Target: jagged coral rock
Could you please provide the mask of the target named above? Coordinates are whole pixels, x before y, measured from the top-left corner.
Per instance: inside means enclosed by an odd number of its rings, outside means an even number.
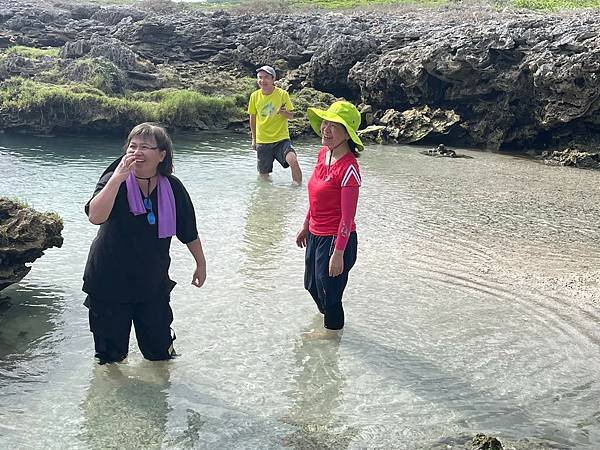
[[[52,247],[61,247],[63,242],[61,234],[63,227],[62,220],[54,213],[41,213],[10,199],[0,197],[0,290],[20,281],[32,268],[26,264],[33,262],[42,255],[45,250]]]

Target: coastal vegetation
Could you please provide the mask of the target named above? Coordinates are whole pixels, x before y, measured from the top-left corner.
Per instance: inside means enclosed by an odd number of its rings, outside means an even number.
[[[2,52],[0,52],[0,56],[13,55],[21,56],[27,58],[34,59],[38,59],[44,57],[57,57],[59,53],[59,48],[54,47],[42,48],[37,48],[29,47],[21,45],[16,45],[6,49]]]
[[[486,5],[503,8],[507,7],[531,9],[534,10],[547,10],[570,9],[590,7],[600,7],[600,0],[379,0],[291,0],[290,3],[297,6],[318,6],[323,8],[340,9],[363,7],[379,5],[386,6],[423,6],[462,5]]]
[[[152,8],[176,8],[180,9],[193,8],[211,8],[238,7],[262,10],[280,10],[284,8],[309,8],[344,9],[361,8],[375,6],[421,6],[425,7],[455,5],[485,5],[500,8],[521,8],[525,9],[554,11],[564,9],[593,8],[600,8],[600,0],[258,0],[218,1],[174,3],[169,0],[144,0],[140,1],[132,0],[95,0],[95,3],[107,5],[126,4]]]
[[[22,76],[11,76],[0,82],[0,117],[5,125],[17,129],[23,127],[41,133],[63,132],[75,127],[92,131],[120,131],[141,122],[151,121],[182,129],[222,129],[247,119],[246,107],[250,93],[256,88],[255,79],[250,77],[233,78],[224,75],[219,80],[210,75],[204,77],[200,74],[184,88],[166,66],[161,68],[161,76],[174,86],[155,90],[141,91],[127,86],[127,80],[122,70],[104,57],[84,57],[76,59],[66,68],[60,65],[57,48],[45,49],[14,45],[0,52],[0,59],[16,55],[27,61],[47,57],[44,67],[29,78]],[[325,107],[335,98],[331,95],[307,88],[291,95],[297,110],[304,110],[309,106],[317,105]],[[298,134],[308,126],[308,122],[299,117],[295,125]]]
[[[267,62],[277,69],[281,86],[289,91],[298,113],[291,125],[293,137],[312,131],[303,112],[310,106],[326,107],[336,97],[354,101],[361,113],[363,138],[382,143],[443,143],[495,150],[509,149],[551,153],[566,150],[582,164],[599,147],[596,97],[597,10],[582,10],[565,13],[516,11],[509,6],[526,0],[464,0],[445,3],[446,7],[426,9],[399,6],[408,2],[377,0],[362,5],[383,5],[383,9],[356,10],[343,14],[324,14],[301,8],[305,0],[254,0],[228,10],[189,12],[190,5],[161,0],[147,0],[123,7],[80,6],[59,2],[41,7],[13,0],[5,5],[6,43],[21,44],[0,50],[0,129],[41,134],[120,132],[142,121],[157,121],[173,129],[226,129],[247,132],[247,99],[256,86],[254,69]],[[568,0],[529,0],[528,7],[554,8],[575,5]],[[262,26],[248,25],[249,16],[269,10]],[[362,0],[332,0],[327,6],[359,5]],[[54,18],[51,22],[27,20],[43,14]],[[479,15],[473,5],[495,5]],[[443,4],[437,0],[425,0],[412,5]],[[598,0],[584,0],[579,5],[593,6]],[[61,29],[76,30],[67,39]],[[561,163],[568,158],[561,152]],[[288,8],[297,4],[298,12]]]
[[[157,121],[173,127],[202,129],[227,127],[229,123],[243,120],[246,116],[245,109],[249,94],[255,87],[255,81],[247,76],[232,80],[211,81],[200,76],[187,86],[183,86],[166,67],[161,69],[160,76],[164,83],[175,87],[141,91],[129,85],[126,74],[115,63],[104,57],[82,57],[66,62],[59,57],[59,48],[36,48],[19,45],[0,50],[0,69],[7,67],[0,83],[0,117],[5,127],[17,129],[22,126],[43,133],[65,130],[77,126],[96,131],[121,130],[143,121]],[[12,75],[10,67],[31,67],[28,75]]]

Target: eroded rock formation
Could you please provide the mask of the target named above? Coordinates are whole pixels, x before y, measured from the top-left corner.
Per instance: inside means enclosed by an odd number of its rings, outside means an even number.
[[[40,213],[9,199],[0,197],[0,291],[10,285],[19,282],[32,269],[26,264],[31,263],[41,256],[46,249],[53,247],[61,247],[63,242],[61,234],[63,226],[62,220],[53,213]]]
[[[253,76],[254,68],[268,62],[276,67],[292,91],[309,87],[370,106],[376,126],[387,110],[393,109],[402,115],[411,110],[413,117],[405,125],[385,132],[395,141],[434,140],[440,133],[448,143],[487,148],[560,149],[586,142],[588,151],[600,149],[598,139],[590,141],[590,136],[600,136],[600,10],[584,10],[559,14],[488,10],[484,8],[404,9],[346,13],[263,13],[259,21],[249,11],[183,11],[181,6],[154,11],[130,7],[103,7],[96,5],[73,5],[68,2],[44,3],[0,0],[0,48],[15,44],[62,47],[60,65],[69,79],[82,80],[92,75],[77,65],[80,58],[99,59],[114,72],[112,92],[117,94],[128,89],[156,89],[169,86],[192,87],[197,76]],[[0,79],[19,73],[29,77],[37,70],[30,62],[13,59],[0,64]],[[431,115],[419,113],[425,110],[452,113],[458,120],[441,131],[431,126]],[[10,127],[12,122],[8,121],[0,127]]]

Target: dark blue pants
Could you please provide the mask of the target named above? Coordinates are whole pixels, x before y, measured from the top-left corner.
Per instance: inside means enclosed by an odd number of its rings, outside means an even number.
[[[173,340],[170,327],[173,317],[168,298],[142,303],[120,303],[89,296],[86,302],[89,306],[89,325],[94,337],[96,356],[101,364],[121,361],[127,356],[129,347],[129,339],[132,323],[134,324],[137,341],[144,358],[155,361],[169,359],[174,355]]]
[[[342,296],[348,280],[348,275],[355,263],[357,255],[357,237],[356,232],[352,232],[344,252],[344,270],[338,277],[329,277],[329,259],[334,250],[335,236],[316,236],[309,233],[307,243],[305,261],[305,274],[304,283],[305,289],[309,291],[319,310],[324,316],[324,328],[335,330],[342,329],[344,325],[344,312],[342,302]]]

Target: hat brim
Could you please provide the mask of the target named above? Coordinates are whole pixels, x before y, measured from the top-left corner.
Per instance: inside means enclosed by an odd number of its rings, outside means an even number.
[[[323,120],[342,124],[345,128],[350,138],[356,145],[358,151],[364,151],[364,146],[361,140],[357,134],[346,122],[343,118],[336,114],[328,111],[316,108],[307,108],[307,114],[310,125],[317,135],[321,137],[321,132],[320,128]]]

